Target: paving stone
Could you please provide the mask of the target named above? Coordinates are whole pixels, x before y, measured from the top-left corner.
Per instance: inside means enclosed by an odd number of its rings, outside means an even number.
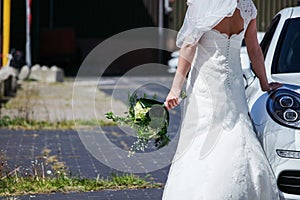
[[[48,148],[52,151],[49,155],[58,155],[59,159],[66,163],[73,175],[79,175],[80,177],[93,178],[97,177],[98,174],[103,177],[111,176],[111,173],[124,174],[122,172],[112,169],[102,163],[92,156],[82,143],[76,131],[47,131],[24,131],[0,129],[0,148],[4,151],[10,167],[13,168],[17,166],[21,166],[29,169],[32,161],[36,160],[38,156],[41,156],[44,148]],[[142,190],[125,190],[119,191],[107,190],[103,191],[82,193],[58,194],[36,195],[30,196],[30,195],[18,197],[18,199],[35,199],[39,200],[48,199],[101,199],[110,200],[134,199],[138,200],[147,199],[161,199],[162,189],[146,189]],[[168,174],[169,166],[150,173],[154,180],[158,182],[164,183]],[[115,140],[119,142],[125,137],[116,137]],[[138,173],[139,176],[143,177],[148,173]],[[114,130],[111,126],[105,131]]]
[[[159,200],[161,199],[163,190],[161,189],[143,189],[139,190],[117,190],[119,191],[111,190],[106,190],[94,192],[78,193],[70,193],[66,194],[60,193],[51,194],[33,195],[18,196],[17,198],[20,200],[145,200],[149,199],[154,200]],[[8,199],[5,197],[0,197],[0,199]]]

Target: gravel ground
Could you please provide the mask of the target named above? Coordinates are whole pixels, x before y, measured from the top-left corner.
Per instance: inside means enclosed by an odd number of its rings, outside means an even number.
[[[82,113],[79,119],[86,120],[95,119],[94,112],[84,108],[90,108],[90,105],[95,105],[95,109],[100,120],[103,119],[106,112],[110,111],[112,97],[104,92],[95,89],[97,86],[97,80],[91,79],[77,82],[76,89],[80,94],[76,96],[76,101],[80,101],[80,106],[75,107],[72,111],[72,98],[74,83],[74,79],[68,79],[64,82],[58,83],[27,82],[23,82],[15,97],[2,106],[1,111],[2,116],[7,115],[11,117],[21,117],[38,120],[56,121],[69,120],[73,120],[73,111]],[[114,100],[114,105],[124,112],[127,106],[122,102],[118,100]],[[86,98],[90,93],[94,93],[94,99]]]

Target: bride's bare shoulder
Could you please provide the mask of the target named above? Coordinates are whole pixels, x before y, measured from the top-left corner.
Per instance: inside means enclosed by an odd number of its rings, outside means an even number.
[[[241,16],[239,9],[236,9],[231,17],[225,17],[221,22],[216,25],[213,29],[215,29],[222,33],[224,33],[228,35],[237,34],[244,30],[244,21],[242,17]]]

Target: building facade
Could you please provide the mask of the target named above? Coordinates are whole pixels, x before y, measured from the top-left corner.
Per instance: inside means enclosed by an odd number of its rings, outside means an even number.
[[[300,5],[300,1],[298,0],[253,0],[253,1],[257,8],[258,9],[257,24],[258,31],[266,31],[267,28],[275,14],[279,11],[284,8]],[[184,18],[185,12],[187,7],[186,5],[186,1],[182,0],[176,0],[173,4],[173,11],[171,16],[170,17],[170,28],[177,30],[179,30],[180,27]]]
[[[66,71],[75,74],[78,67],[89,52],[102,41],[114,35],[127,30],[142,27],[163,27],[177,30],[181,27],[186,11],[186,0],[131,0],[127,1],[121,0],[110,1],[90,0],[83,1],[77,0],[32,0],[32,25],[31,29],[32,36],[32,56],[33,64],[38,63],[40,64],[64,66]],[[25,24],[26,18],[25,5],[25,1],[15,0],[11,0],[12,4],[11,33],[11,47],[24,52],[25,48],[25,42],[26,28]],[[283,8],[298,5],[300,0],[253,0],[258,9],[257,23],[259,31],[265,31],[276,13]],[[153,55],[146,59],[146,56],[128,56],[115,65],[129,68],[135,65],[150,62],[157,62],[157,57],[162,57],[160,51],[139,52],[144,55]],[[175,37],[169,43],[174,46],[170,47],[176,49],[175,42]],[[166,12],[166,4],[170,3],[171,12]],[[137,57],[142,59],[135,63],[131,63],[132,59],[136,61]],[[164,61],[168,60],[166,55]],[[158,62],[162,62],[160,58]],[[124,73],[122,71],[116,73]]]

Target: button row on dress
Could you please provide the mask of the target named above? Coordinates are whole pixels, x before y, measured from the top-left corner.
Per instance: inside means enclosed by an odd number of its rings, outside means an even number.
[[[227,50],[226,59],[225,69],[226,67],[226,81],[229,86],[230,86],[229,71],[229,60],[230,46],[230,37],[228,40]]]

